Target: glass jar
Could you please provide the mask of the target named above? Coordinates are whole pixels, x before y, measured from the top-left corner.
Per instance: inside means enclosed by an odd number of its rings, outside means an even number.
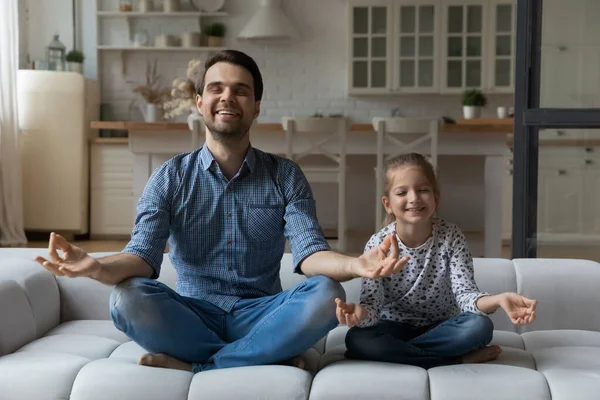
[[[48,65],[48,69],[52,70],[61,71],[65,69],[65,51],[66,49],[64,45],[59,39],[59,35],[57,34],[53,36],[53,39],[46,49],[46,60]]]
[[[119,8],[121,12],[128,12],[132,11],[133,7],[132,0],[120,0],[119,3]]]

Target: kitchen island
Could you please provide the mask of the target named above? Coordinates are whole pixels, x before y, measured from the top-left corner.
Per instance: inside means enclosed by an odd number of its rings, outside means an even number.
[[[438,151],[438,172],[442,194],[440,216],[458,224],[466,232],[482,232],[483,240],[482,256],[490,257],[501,256],[502,234],[502,196],[507,148],[507,135],[513,132],[513,119],[479,119],[443,125],[440,129]],[[92,143],[126,143],[133,154],[133,210],[152,171],[174,155],[195,149],[203,143],[203,132],[193,133],[185,123],[159,123],[94,121],[91,125],[92,129],[123,130],[128,131],[128,138],[93,138]],[[374,230],[374,172],[376,144],[376,133],[371,124],[351,124],[347,137],[347,144],[349,171],[349,191],[348,218],[351,229]],[[253,146],[267,152],[285,154],[284,131],[281,124],[267,123],[255,123],[251,129],[251,142]],[[319,203],[318,209],[326,207]],[[299,145],[303,146],[301,139]]]

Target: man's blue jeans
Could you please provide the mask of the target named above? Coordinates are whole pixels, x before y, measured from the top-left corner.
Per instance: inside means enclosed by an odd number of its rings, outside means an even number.
[[[110,313],[116,327],[150,353],[164,353],[180,360],[191,364],[194,372],[212,369],[278,363],[299,355],[316,343],[338,324],[335,312],[336,307],[334,299],[338,297],[345,299],[345,293],[340,283],[324,276],[314,276],[292,288],[275,295],[260,298],[239,300],[229,313],[206,301],[182,296],[160,282],[145,278],[130,278],[117,285],[111,294]]]
[[[353,327],[349,330],[346,337],[347,357],[357,359],[388,362],[413,365],[425,368],[462,363],[461,357],[489,344],[492,340],[494,325],[488,316],[465,312],[438,324],[424,327],[416,327],[406,324],[382,320],[375,326],[364,328]]]

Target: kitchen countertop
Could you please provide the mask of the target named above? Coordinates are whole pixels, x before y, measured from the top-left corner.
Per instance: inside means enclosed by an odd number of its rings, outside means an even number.
[[[446,124],[442,125],[440,133],[468,132],[504,133],[509,134],[513,132],[513,119],[482,118],[474,120],[458,120],[456,124]],[[91,129],[119,130],[158,131],[176,130],[189,130],[188,123],[178,123],[160,122],[154,123],[138,122],[116,121],[91,121]],[[252,128],[263,131],[275,131],[284,132],[282,125],[278,123],[257,123]],[[105,138],[93,137],[91,142],[101,144],[124,144],[128,143],[128,138]],[[371,123],[355,123],[350,126],[350,131],[359,132],[375,132]]]
[[[513,119],[480,118],[472,120],[458,120],[456,124],[444,124],[441,129],[441,133],[473,132],[494,133],[507,133],[507,146],[512,148],[513,144]],[[160,131],[171,130],[189,130],[187,123],[176,123],[162,122],[154,123],[138,122],[116,121],[93,121],[91,124],[91,129],[120,130]],[[600,146],[600,140],[564,139],[558,139],[546,140],[542,139],[539,144],[542,146],[565,147],[571,147]],[[128,144],[128,137],[105,137],[101,138],[96,136],[91,138],[91,142],[97,144]],[[282,124],[274,123],[259,123],[254,125],[254,128],[263,131],[278,131],[283,132]],[[350,130],[356,132],[374,132],[372,125],[368,123],[356,123],[351,125]]]

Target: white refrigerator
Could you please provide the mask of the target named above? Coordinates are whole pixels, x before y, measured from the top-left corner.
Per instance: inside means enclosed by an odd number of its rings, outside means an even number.
[[[26,70],[19,70],[18,75],[18,104],[22,158],[25,230],[47,232],[51,231],[70,232],[77,234],[86,234],[89,230],[89,141],[91,134],[90,121],[99,119],[100,99],[98,83],[94,80],[85,79],[83,75],[74,72]]]

